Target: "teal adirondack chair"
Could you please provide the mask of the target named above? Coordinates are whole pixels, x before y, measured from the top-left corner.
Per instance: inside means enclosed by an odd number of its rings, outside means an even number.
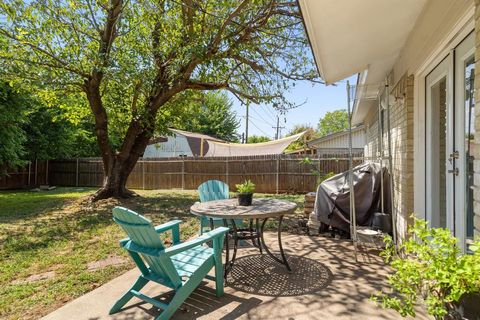
[[[114,221],[120,225],[129,237],[120,241],[120,245],[126,249],[141,272],[141,274],[133,285],[114,305],[110,310],[110,314],[117,313],[134,296],[163,310],[156,320],[164,320],[169,319],[185,300],[195,289],[205,277],[215,280],[216,286],[216,296],[223,296],[224,285],[222,261],[221,257],[224,237],[229,228],[221,227],[209,232],[193,240],[181,243],[179,229],[180,220],[171,221],[155,227],[150,223],[152,222],[141,215],[123,207],[115,207],[113,211]],[[174,289],[175,293],[170,303],[163,303],[139,292],[150,280],[157,283]],[[159,235],[171,230],[173,243],[171,247],[165,247]],[[206,274],[215,266],[215,278]],[[213,248],[202,245],[209,241],[213,241]]]
[[[208,180],[200,185],[197,189],[199,196],[201,202],[204,202],[218,200],[229,199],[229,188],[228,184],[218,180]],[[210,230],[210,219],[202,216],[200,219],[200,235],[201,235],[208,230]],[[213,218],[214,227],[223,226],[223,220],[219,218]],[[235,219],[235,223],[237,227],[242,228],[243,226],[243,221],[240,219]]]

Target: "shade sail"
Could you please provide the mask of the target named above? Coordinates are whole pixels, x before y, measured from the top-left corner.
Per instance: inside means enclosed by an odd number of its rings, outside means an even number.
[[[208,157],[218,157],[241,156],[269,155],[272,154],[281,154],[287,148],[289,144],[297,140],[304,135],[305,131],[301,133],[284,138],[272,141],[261,143],[242,144],[236,143],[227,143],[212,141],[207,141],[208,145],[208,150],[205,156]]]

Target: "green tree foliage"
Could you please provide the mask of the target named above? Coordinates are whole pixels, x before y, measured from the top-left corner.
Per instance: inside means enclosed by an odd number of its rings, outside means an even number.
[[[0,82],[0,174],[5,172],[8,167],[13,167],[25,164],[24,158],[25,152],[23,144],[26,140],[25,132],[21,129],[21,124],[26,121],[24,114],[25,109],[27,109],[27,105],[30,103],[26,95],[16,90],[6,82]]]
[[[24,90],[5,82],[0,82],[0,171],[5,172],[5,168],[11,168],[23,165],[28,161],[36,159],[43,159],[66,158],[99,155],[98,148],[92,132],[92,121],[87,119],[78,119],[73,123],[73,116],[66,117],[64,108],[49,107],[39,98]]]
[[[22,127],[27,137],[23,145],[25,152],[24,159],[61,159],[79,157],[99,156],[98,147],[88,123],[82,122],[76,126],[67,119],[60,115],[53,114],[59,110],[52,109],[39,104],[38,108],[30,109],[27,113],[28,119]]]
[[[348,116],[347,111],[342,109],[343,110],[339,110],[328,112],[319,120],[318,127],[318,133],[320,137],[324,136],[338,132],[344,131],[344,130],[348,129]]]
[[[249,136],[248,139],[247,143],[259,143],[271,141],[272,139],[268,138],[270,137],[265,136],[251,135],[253,136]]]
[[[307,124],[296,124],[287,134],[287,136],[291,136],[302,132],[306,133],[298,140],[291,143],[287,148],[287,150],[296,150],[300,149],[305,148],[307,147],[305,142],[308,141],[312,140],[318,137],[319,136],[317,131],[311,126]]]
[[[38,0],[31,1],[3,0],[0,4],[0,35],[9,42],[0,51],[0,62],[3,74],[10,80],[46,91],[45,97],[54,100],[72,95],[83,98],[79,105],[87,105],[94,118],[96,136],[106,175],[103,188],[95,195],[95,199],[116,196],[123,197],[132,195],[125,186],[128,177],[156,129],[168,123],[159,121],[165,116],[179,116],[177,105],[192,91],[227,90],[243,102],[266,103],[287,106],[294,105],[283,96],[295,81],[302,80],[318,81],[296,1],[248,0],[148,0],[144,1],[104,0],[86,0],[72,1]],[[159,110],[167,110],[165,113],[159,116]]]
[[[181,113],[179,117],[173,118],[173,127],[184,130],[210,135],[231,142],[238,142],[238,137],[237,130],[239,126],[239,121],[236,116],[236,114],[232,109],[232,103],[224,93],[218,92],[212,93],[200,93],[196,99],[192,99],[184,105],[185,111]]]

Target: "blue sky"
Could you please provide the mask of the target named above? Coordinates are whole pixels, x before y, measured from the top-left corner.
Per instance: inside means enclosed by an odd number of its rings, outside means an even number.
[[[319,120],[326,112],[341,109],[346,109],[346,79],[337,83],[336,86],[327,86],[319,84],[313,85],[307,82],[297,82],[296,86],[287,95],[288,99],[297,104],[307,102],[301,106],[290,110],[280,118],[280,126],[287,127],[281,131],[282,137],[296,124],[309,124],[316,127]],[[273,108],[261,105],[250,105],[250,114],[249,135],[266,135],[273,139],[276,131],[272,127],[276,125],[276,113]],[[232,97],[233,106],[241,125],[238,130],[239,134],[245,132],[245,108],[239,101]],[[356,75],[349,78],[351,84],[356,84]]]

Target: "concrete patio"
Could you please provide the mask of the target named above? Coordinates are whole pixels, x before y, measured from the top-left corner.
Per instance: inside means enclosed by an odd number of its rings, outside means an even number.
[[[229,277],[224,296],[220,298],[215,298],[213,281],[205,281],[175,314],[174,319],[287,319],[291,320],[310,319],[400,319],[399,315],[393,311],[381,309],[369,300],[370,296],[385,286],[388,269],[376,254],[363,252],[359,256],[359,263],[355,261],[352,242],[321,237],[309,237],[304,235],[284,234],[284,246],[294,273],[288,274],[283,266],[276,264],[266,256],[260,256],[256,248],[243,248],[239,250],[240,257]],[[157,309],[139,300],[133,299],[122,312],[109,317],[108,310],[112,305],[131,285],[138,274],[139,270],[132,270],[62,307],[43,318],[47,320],[82,319],[96,320],[105,319],[129,320],[140,319],[152,319],[159,314]],[[150,283],[143,291],[150,295],[161,299],[168,298],[168,289]],[[276,248],[276,233],[266,233],[266,243],[272,243],[272,249]],[[420,309],[417,313],[416,319],[428,319]]]

